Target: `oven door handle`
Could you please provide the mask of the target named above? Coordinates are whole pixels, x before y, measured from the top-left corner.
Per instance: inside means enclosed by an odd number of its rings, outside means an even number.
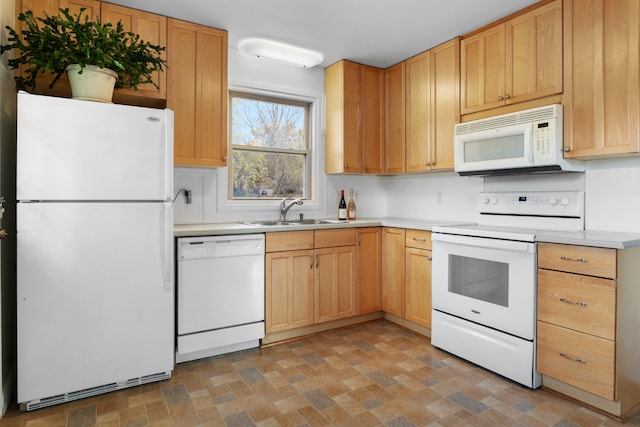
[[[448,234],[434,233],[431,238],[435,242],[439,241],[466,246],[471,246],[483,248],[521,252],[536,254],[536,247],[535,243],[518,241],[495,239],[476,237],[453,235]]]

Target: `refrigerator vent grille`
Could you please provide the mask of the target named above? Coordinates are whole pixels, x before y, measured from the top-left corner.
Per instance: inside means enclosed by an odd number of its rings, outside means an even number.
[[[125,381],[117,383],[112,383],[87,389],[72,392],[64,394],[35,400],[21,404],[21,410],[28,411],[55,405],[65,403],[114,391],[154,382],[171,379],[171,372],[166,372],[135,378],[129,379]]]

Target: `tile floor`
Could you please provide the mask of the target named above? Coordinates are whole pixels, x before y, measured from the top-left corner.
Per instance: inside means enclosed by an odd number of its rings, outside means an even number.
[[[385,320],[379,320],[354,327],[326,333],[283,344],[178,365],[171,380],[21,414],[14,406],[0,422],[0,426],[52,427],[117,426],[171,426],[180,427],[203,426],[396,426],[621,426],[621,423],[543,390],[532,391],[432,347],[427,339],[413,334]],[[640,425],[640,412],[625,423],[629,425]]]

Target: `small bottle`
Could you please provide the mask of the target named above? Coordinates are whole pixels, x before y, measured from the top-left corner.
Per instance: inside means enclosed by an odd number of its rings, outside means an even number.
[[[344,196],[344,190],[341,190],[341,197],[338,206],[338,219],[341,220],[346,220],[347,218],[347,207]]]
[[[356,205],[354,199],[354,192],[353,188],[350,188],[350,195],[347,207],[347,219],[351,221],[356,220]]]

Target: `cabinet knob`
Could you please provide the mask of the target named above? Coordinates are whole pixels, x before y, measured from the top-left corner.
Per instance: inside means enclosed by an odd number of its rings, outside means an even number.
[[[500,101],[504,100],[504,98],[501,94],[499,97],[498,95],[498,100]]]
[[[227,162],[228,158],[227,156],[224,156],[223,159],[224,162]]]
[[[511,95],[507,94],[506,94],[504,98],[506,100],[510,99],[511,97]]]
[[[0,239],[5,239],[8,235],[8,234],[5,229],[0,229]]]
[[[428,261],[432,261],[432,256],[427,256]]]
[[[571,148],[569,147],[563,147],[562,150],[564,152],[570,152],[571,150]]]
[[[344,166],[345,169],[349,168],[349,166],[350,165],[346,164]]]

